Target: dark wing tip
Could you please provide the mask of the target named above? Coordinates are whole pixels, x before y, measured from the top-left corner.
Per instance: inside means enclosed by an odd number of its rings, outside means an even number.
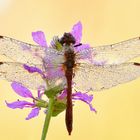
[[[133,64],[137,66],[140,66],[140,63],[134,62]]]
[[[0,39],[4,37],[0,35]]]
[[[0,65],[4,64],[2,63],[4,62],[0,62]]]

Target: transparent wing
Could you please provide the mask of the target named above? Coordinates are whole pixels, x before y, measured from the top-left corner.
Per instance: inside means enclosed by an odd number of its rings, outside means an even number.
[[[35,45],[28,44],[14,39],[2,36],[0,36],[0,55],[3,55],[17,62],[30,64],[31,65],[38,64],[42,64],[42,59],[45,55],[45,53],[44,49],[39,46]]]
[[[110,88],[119,84],[121,84],[135,79],[139,77],[140,75],[140,64],[135,63],[131,62],[133,63],[129,62],[131,63],[125,63],[118,65],[113,65],[97,66],[89,64],[82,64],[80,69],[77,71],[73,80],[75,84],[75,87],[80,90],[86,91],[93,90],[93,91],[97,91]]]
[[[9,62],[9,63],[4,62],[0,62],[0,79],[6,80],[10,82],[15,81],[19,82],[25,86],[31,89],[36,89],[34,90],[38,89],[39,86],[43,85],[43,86],[45,85],[44,81],[40,75],[39,73],[30,73],[26,70],[24,69],[22,64],[18,63],[13,63]]]
[[[84,50],[79,53],[82,55],[91,54],[91,56],[93,60],[94,63],[94,61],[97,62],[107,62],[104,64],[120,64],[130,60],[130,59],[140,56],[140,37],[138,37],[136,38],[130,39],[122,42],[110,45],[101,46]]]

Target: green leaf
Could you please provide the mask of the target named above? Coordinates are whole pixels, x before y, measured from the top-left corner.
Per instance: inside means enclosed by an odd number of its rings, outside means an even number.
[[[53,118],[54,117],[61,113],[62,112],[66,109],[66,104],[65,103],[56,101],[54,104],[53,112],[52,113]]]
[[[56,95],[62,91],[62,86],[56,86],[48,90],[46,90],[44,94],[47,94],[45,95],[49,98],[52,98],[56,96]]]
[[[47,108],[48,106],[48,102],[47,102],[43,100],[37,100],[36,99],[35,104],[37,107]]]

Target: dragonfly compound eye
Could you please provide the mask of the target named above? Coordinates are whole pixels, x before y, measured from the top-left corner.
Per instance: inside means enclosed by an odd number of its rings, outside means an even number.
[[[59,41],[63,46],[64,44],[69,46],[69,45],[77,43],[76,42],[76,41],[72,34],[70,33],[64,33],[63,37],[62,38],[61,37]]]

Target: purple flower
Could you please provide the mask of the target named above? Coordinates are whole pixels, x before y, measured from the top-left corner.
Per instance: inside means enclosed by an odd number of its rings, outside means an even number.
[[[37,32],[32,32],[32,36],[34,41],[42,47],[46,47],[47,50],[48,47],[44,32],[42,31],[35,31]],[[80,43],[82,38],[82,24],[79,20],[79,22],[75,24],[72,28],[70,32],[74,37],[76,40],[76,45]],[[90,45],[88,44],[81,44],[83,45],[74,48],[76,52],[78,52],[86,49],[86,50],[90,48]],[[53,44],[53,42],[52,40],[50,44]],[[86,55],[85,59],[87,56],[90,56],[86,54]],[[85,58],[80,58],[83,59]]]
[[[74,37],[76,40],[76,44],[79,44],[81,42],[82,34],[82,25],[80,21],[74,25],[71,31],[71,33]]]
[[[75,47],[74,48],[74,49],[76,53],[80,53],[79,58],[80,59],[86,59],[92,63],[93,59],[92,61],[92,54],[90,50],[90,45],[88,44],[82,44],[82,45]],[[74,45],[76,45],[80,44],[82,37],[82,25],[80,21],[78,23],[74,25],[71,31],[71,33],[74,37],[76,40],[76,44]]]
[[[102,65],[106,62],[95,62],[92,58],[92,56],[90,50],[90,45],[88,44],[82,44],[82,45],[75,47],[74,46],[75,51],[80,53],[80,58],[78,59],[86,59],[90,61],[92,63],[96,65]],[[95,111],[96,113],[96,110],[92,107],[91,102],[93,99],[93,95],[88,95],[87,93],[75,92],[72,97],[74,101],[75,100],[80,100],[88,104],[90,108],[91,111]],[[73,26],[70,32],[74,37],[76,40],[76,45],[80,44],[82,37],[82,25],[80,21]],[[46,78],[48,79],[52,79],[54,78],[63,76],[64,74],[63,70],[59,67],[60,68],[56,68],[48,70],[47,70],[46,74]],[[31,35],[33,36],[33,40],[40,45],[44,43],[41,42],[46,42],[44,33],[41,31],[37,31],[39,32],[35,32]],[[53,53],[53,54],[50,55],[50,54],[46,56],[45,61],[48,67],[52,67],[56,60],[55,57],[56,54]],[[64,99],[66,96],[66,91],[64,90],[58,98],[60,99]],[[35,72],[37,72],[41,74],[40,70],[32,68],[28,68],[28,71]],[[52,42],[51,43],[52,45]]]
[[[38,96],[35,98],[31,92],[30,90],[23,86],[19,83],[15,82],[14,81],[11,85],[14,91],[20,96],[25,98],[29,98],[32,99],[32,102],[30,102],[22,100],[18,100],[14,102],[10,103],[9,103],[6,101],[5,101],[8,107],[13,109],[17,109],[17,108],[21,109],[26,108],[32,108],[31,112],[30,112],[26,118],[26,120],[28,120],[35,117],[39,115],[39,112],[43,106],[43,108],[47,109],[48,105],[48,102],[44,100],[42,100],[42,96],[44,95],[45,89],[43,86],[38,89]],[[95,108],[93,108],[91,103],[93,99],[93,95],[89,95],[86,93],[77,92],[72,94],[72,100],[79,100],[84,102],[89,105],[91,111],[92,111],[96,112]],[[65,88],[60,94],[56,94],[56,104],[59,104],[60,102],[60,106],[55,106],[54,110],[54,114],[58,113],[58,114],[62,112],[65,108],[62,105],[62,101],[64,105],[65,103],[66,105],[66,98],[67,94]],[[46,111],[47,113],[47,110]]]
[[[93,99],[93,95],[89,95],[86,93],[77,92],[73,94],[72,97],[73,100],[80,100],[88,104],[90,108],[91,111],[97,112],[95,108],[93,108],[91,103]]]
[[[84,102],[89,105],[91,111],[94,111],[96,113],[97,112],[95,108],[93,108],[91,103],[93,99],[93,95],[88,95],[87,93],[77,92],[75,93],[74,94],[73,92],[72,97],[73,102],[75,100],[79,100]],[[66,90],[63,90],[61,94],[58,96],[58,100],[65,100],[67,95],[67,94]]]
[[[24,68],[30,72],[32,72],[30,73],[36,72],[40,73],[43,77],[44,78],[49,79],[47,80],[53,79],[64,76],[64,72],[62,68],[58,67],[56,67],[53,69],[48,69],[44,72],[38,68],[30,66],[24,65]],[[79,59],[88,59],[91,63],[92,59],[90,50],[87,50],[90,48],[89,44],[82,44],[82,45],[75,47],[74,48],[76,52],[80,52]],[[34,41],[40,45],[41,47],[45,47],[47,51],[48,47],[47,42],[45,36],[45,34],[41,31],[35,31],[37,32],[32,32],[32,36]],[[47,52],[46,50],[46,56],[47,57],[43,58],[46,65],[48,65],[45,67],[53,67],[57,62],[58,61],[60,62],[59,58],[57,54],[58,53],[52,53],[49,51]],[[80,21],[79,22],[75,24],[72,28],[70,32],[74,37],[76,40],[76,45],[80,43],[82,38],[82,25]],[[61,56],[60,59],[62,59]],[[51,43],[52,45],[52,40]],[[51,44],[50,46],[52,46]],[[85,52],[86,50],[86,54]],[[57,57],[57,61],[56,59]]]
[[[34,73],[35,72],[39,73],[42,77],[43,78],[47,78],[45,74],[47,73],[45,72],[44,72],[40,69],[34,66],[30,66],[25,64],[23,64],[23,68],[29,72],[30,73]]]
[[[93,59],[92,63],[97,66],[101,66],[105,65],[106,61],[94,61]]]
[[[40,31],[35,31],[37,32],[32,32],[32,36],[34,41],[42,47],[48,48],[46,47],[48,47],[47,43],[44,32]]]
[[[23,64],[24,69],[25,69],[30,73],[38,72],[38,73],[42,74],[42,70],[38,68],[33,66],[29,66],[25,64]]]
[[[9,103],[6,101],[7,106],[10,108],[15,109],[20,108],[18,109],[28,108],[32,108],[31,112],[29,114],[26,118],[26,120],[28,120],[37,116],[38,116],[40,109],[41,109],[39,105],[38,106],[39,102],[43,101],[41,99],[41,98],[43,94],[41,92],[45,90],[43,88],[39,88],[38,93],[38,94],[37,98],[33,97],[33,96],[30,90],[23,86],[19,83],[15,82],[14,81],[11,85],[14,91],[20,96],[26,98],[30,98],[34,101],[30,102],[20,100],[14,101],[16,102]]]

